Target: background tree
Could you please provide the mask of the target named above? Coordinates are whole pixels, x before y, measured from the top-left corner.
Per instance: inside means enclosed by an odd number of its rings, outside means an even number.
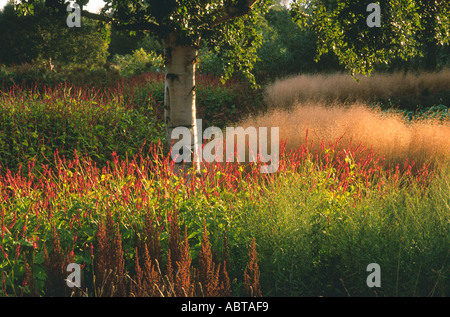
[[[263,41],[257,52],[259,59],[255,65],[255,75],[257,75],[258,82],[272,80],[276,78],[302,73],[329,72],[337,71],[344,69],[339,64],[335,55],[331,52],[326,56],[322,56],[320,63],[315,62],[315,57],[317,49],[317,33],[311,28],[301,27],[293,21],[289,8],[281,5],[273,5],[260,21],[262,22],[258,25],[263,35]]]
[[[38,56],[39,52],[37,45],[38,41],[38,35],[34,26],[37,24],[38,18],[37,16],[29,16],[20,20],[14,11],[14,7],[8,4],[0,13],[0,42],[2,43],[0,47],[0,63],[6,65],[19,64],[31,61]]]
[[[108,43],[99,31],[96,23],[85,18],[82,20],[83,28],[68,28],[66,24],[67,11],[64,6],[64,12],[57,11],[54,7],[47,7],[45,1],[36,1],[33,6],[33,15],[23,13],[28,11],[18,10],[19,16],[14,11],[14,7],[10,4],[6,5],[4,9],[0,14],[0,40],[2,44],[0,48],[0,63],[7,65],[26,63],[37,63],[73,65],[90,68],[96,66],[101,66],[106,62]]]
[[[386,64],[396,58],[407,60],[422,53],[422,47],[426,47],[429,70],[435,68],[435,49],[437,44],[442,45],[449,42],[449,2],[444,0],[429,1],[413,0],[382,0],[377,2],[381,9],[381,27],[368,27],[366,20],[370,12],[365,11],[370,1],[349,0],[337,1],[332,0],[320,1],[310,1],[296,0],[292,7],[294,19],[302,25],[308,25],[318,32],[318,52],[317,59],[327,52],[332,51],[337,55],[341,63],[353,74],[359,73],[370,74],[377,64]]]
[[[128,32],[123,31],[119,31],[112,27],[110,34],[108,51],[112,57],[117,54],[120,55],[132,54],[133,51],[140,48],[139,44],[145,37],[145,32],[134,32],[132,35]]]
[[[421,18],[421,25],[419,30],[417,33],[417,39],[420,44],[422,53],[424,56],[424,69],[428,71],[436,71],[438,64],[438,51],[444,44],[449,43],[450,33],[450,3],[446,0],[417,0],[418,13]]]

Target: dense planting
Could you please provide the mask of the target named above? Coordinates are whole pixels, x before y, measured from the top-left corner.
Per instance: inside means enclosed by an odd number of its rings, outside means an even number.
[[[369,145],[349,142],[337,137],[332,141],[320,141],[313,128],[298,132],[303,141],[293,145],[282,141],[279,169],[276,174],[260,174],[260,162],[249,164],[225,163],[203,163],[198,175],[173,175],[168,154],[163,149],[161,117],[162,85],[159,75],[145,75],[109,88],[87,89],[68,85],[51,88],[15,89],[2,91],[1,108],[0,195],[1,229],[0,252],[1,296],[331,296],[445,296],[449,294],[449,266],[450,172],[444,156],[437,161],[422,161],[418,164],[408,157],[391,161]],[[198,96],[202,117],[208,125],[224,126],[222,118],[243,114],[232,106],[245,99],[237,86],[223,86],[214,78],[200,77]],[[73,290],[65,284],[68,263],[79,263],[82,269],[82,288]],[[368,263],[378,263],[382,271],[382,288],[372,288],[366,286]]]
[[[171,285],[193,281],[199,277],[205,245],[211,244],[211,250],[217,260],[209,281],[220,285],[231,278],[231,294],[243,295],[243,278],[251,240],[256,239],[261,275],[262,295],[345,295],[344,290],[354,295],[368,295],[371,289],[358,287],[358,277],[363,278],[365,261],[380,261],[386,268],[386,287],[379,292],[387,295],[410,294],[408,286],[416,280],[414,291],[417,295],[428,295],[432,291],[443,295],[447,292],[445,271],[449,245],[448,232],[448,173],[440,180],[433,179],[425,166],[414,176],[408,162],[391,170],[384,170],[372,153],[361,147],[335,153],[332,146],[316,153],[305,147],[282,155],[279,173],[275,175],[260,174],[256,165],[244,167],[229,163],[203,166],[203,174],[189,182],[170,173],[170,164],[158,154],[158,148],[154,147],[148,159],[138,156],[125,161],[114,156],[110,165],[100,169],[89,159],[76,158],[70,161],[55,157],[55,169],[45,169],[41,175],[34,175],[32,168],[25,177],[7,172],[1,182],[2,212],[2,268],[4,294],[58,295],[71,293],[61,280],[66,264],[73,262],[83,264],[84,295],[185,295],[179,291],[171,291]],[[142,265],[149,269],[158,286],[146,285],[144,293],[138,290],[135,281],[142,281]],[[395,286],[395,270],[405,281]],[[366,152],[357,162],[352,159],[357,152]],[[104,275],[116,269],[107,282]],[[226,291],[217,286],[215,295]],[[197,274],[191,270],[191,265],[198,268]],[[420,263],[421,272],[413,273]],[[338,284],[345,279],[345,288]]]

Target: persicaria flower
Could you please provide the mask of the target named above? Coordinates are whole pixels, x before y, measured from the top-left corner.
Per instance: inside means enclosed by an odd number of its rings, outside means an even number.
[[[18,244],[16,248],[16,253],[15,258],[16,262],[19,256],[20,250],[20,244]]]
[[[4,250],[0,244],[0,249],[2,252],[4,257],[7,258],[8,258],[8,255]]]

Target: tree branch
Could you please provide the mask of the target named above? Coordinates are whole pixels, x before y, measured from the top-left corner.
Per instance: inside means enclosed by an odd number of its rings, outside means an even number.
[[[88,11],[83,10],[81,14],[83,16],[93,20],[99,21],[112,23],[113,21],[114,20],[110,17],[103,15],[92,13]]]
[[[151,22],[145,22],[141,23],[121,24],[114,24],[115,28],[118,30],[143,31],[149,31],[157,34],[161,33],[162,29],[159,25]]]
[[[155,33],[159,33],[162,29],[158,24],[150,22],[137,23],[123,24],[119,24],[112,18],[104,15],[93,13],[86,11],[82,11],[82,16],[93,20],[105,22],[110,23],[118,30],[124,30],[137,31],[146,30]]]
[[[211,16],[217,16],[211,24],[210,26],[213,27],[226,22],[245,15],[249,13],[252,9],[252,8],[258,0],[240,0],[236,5],[229,7],[224,8],[218,12],[211,14]]]

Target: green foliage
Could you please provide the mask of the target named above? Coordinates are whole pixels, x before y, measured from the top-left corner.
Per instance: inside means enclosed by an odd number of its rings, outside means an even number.
[[[283,7],[272,7],[264,16],[258,26],[263,35],[263,40],[262,45],[258,48],[257,53],[259,59],[255,64],[254,71],[259,80],[273,80],[278,77],[284,77],[289,75],[309,72],[324,71],[328,72],[340,70],[342,68],[337,61],[335,56],[324,56],[319,64],[315,61],[316,49],[317,51],[316,42],[317,36],[313,30],[302,28],[292,20],[289,10]]]
[[[163,56],[164,54],[164,47],[160,40],[154,35],[152,34],[146,34],[137,44],[138,48],[142,48],[143,49],[148,53],[154,52],[156,55],[160,55]]]
[[[198,118],[202,118],[204,127],[209,127],[214,126],[223,128],[240,120],[245,111],[239,103],[242,92],[238,90],[236,84],[227,86],[222,85],[219,81],[219,77],[212,77],[211,82],[200,83],[197,92],[197,104]]]
[[[69,96],[63,96],[57,97],[45,94],[41,95],[36,92],[22,103],[12,103],[8,93],[3,93],[3,103],[0,109],[0,163],[3,167],[15,171],[21,166],[34,159],[37,167],[40,168],[41,164],[53,164],[53,156],[57,151],[68,158],[73,157],[75,149],[79,153],[93,158],[100,165],[104,165],[114,151],[122,157],[134,155],[141,149],[144,143],[156,142],[162,138],[163,127],[154,115],[152,106],[157,108],[157,104],[147,104],[147,108],[131,108],[125,105],[119,105],[117,99],[106,103]],[[72,94],[69,89],[63,94]]]
[[[236,73],[243,76],[249,80],[252,84],[256,86],[255,76],[252,72],[255,64],[258,59],[257,54],[257,48],[262,44],[262,35],[255,27],[259,22],[261,18],[261,14],[264,9],[253,11],[243,19],[237,19],[230,23],[224,24],[217,27],[213,30],[214,34],[208,34],[212,37],[209,41],[209,45],[215,48],[218,55],[224,58],[225,64],[223,79],[225,81],[231,78],[232,74]]]
[[[223,61],[220,57],[214,50],[207,47],[207,46],[203,46],[199,51],[198,64],[198,69],[200,73],[205,74],[218,76],[222,76],[225,70],[225,66]]]
[[[52,60],[65,66],[74,66],[88,69],[92,69],[103,66],[105,63],[109,54],[108,51],[108,44],[109,28],[98,29],[97,23],[86,18],[82,18],[82,27],[68,28],[65,24],[64,28],[67,29],[67,33],[58,45],[58,47],[52,48],[54,47],[48,49],[53,52],[51,56],[55,56]],[[45,58],[40,56],[37,60]]]
[[[135,32],[133,33],[122,31],[117,30],[113,27],[111,27],[110,38],[110,42],[108,47],[109,57],[110,59],[116,55],[121,55],[132,54],[133,51],[139,49],[140,47],[139,43],[145,38],[145,34],[142,32]]]
[[[134,51],[131,55],[129,54],[123,56],[117,55],[112,59],[112,63],[116,65],[120,75],[126,78],[129,77],[151,72],[163,72],[164,68],[163,57],[160,55],[158,55],[154,52],[147,52],[142,48]]]
[[[8,65],[26,63],[36,63],[51,68],[60,64],[88,68],[94,68],[102,65],[106,62],[108,45],[100,31],[108,33],[108,28],[98,30],[98,24],[82,17],[82,28],[69,28],[66,24],[66,17],[49,9],[41,2],[35,2],[33,15],[17,16],[13,8],[8,4],[0,15],[0,29],[9,31],[0,33],[0,40],[3,44],[0,49],[0,63]]]
[[[146,30],[153,32],[162,42],[170,36],[175,36],[177,40],[177,45],[185,45],[198,46],[201,39],[207,43],[209,47],[214,47],[220,57],[225,59],[222,81],[229,80],[234,73],[244,76],[256,87],[256,83],[252,70],[257,58],[256,49],[261,44],[262,38],[261,33],[256,30],[255,25],[257,25],[262,13],[267,11],[272,2],[271,0],[234,0],[225,2],[216,0],[202,1],[194,0],[172,1],[142,3],[119,0],[107,0],[101,15],[88,14],[89,17],[101,21],[100,25],[112,24],[114,30],[129,30],[133,32]],[[20,1],[15,9],[19,12],[33,13],[35,8],[34,4],[26,1]],[[56,0],[47,4],[60,14],[64,4],[64,0]],[[111,13],[104,14],[109,8]],[[81,0],[76,3],[85,4]]]
[[[382,19],[381,27],[368,27],[366,21],[370,13],[366,11],[367,3],[353,0],[347,0],[332,4],[328,2],[314,2],[307,7],[310,14],[305,12],[305,1],[296,1],[293,7],[294,18],[301,24],[307,24],[318,33],[318,59],[323,55],[332,51],[339,57],[339,61],[353,74],[360,73],[369,75],[377,64],[387,63],[395,58],[407,60],[422,53],[419,48],[421,40],[418,36],[419,31],[427,29],[427,18],[429,14],[423,8],[431,9],[437,17],[448,20],[448,2],[442,1],[437,5],[429,3],[423,6],[422,1],[408,0],[386,0],[377,2],[380,6]],[[441,23],[437,32],[431,36],[442,44],[447,40],[442,40],[449,31],[447,23]],[[308,18],[305,23],[305,13]]]
[[[235,164],[205,165],[201,174],[191,182],[170,173],[163,157],[157,155],[142,159],[137,156],[121,161],[115,154],[107,168],[98,169],[90,159],[63,161],[53,169],[46,169],[41,173],[31,168],[31,173],[22,177],[13,174],[0,179],[0,188],[3,199],[0,206],[1,226],[0,272],[5,279],[0,296],[42,295],[49,272],[44,263],[43,245],[52,253],[53,227],[57,232],[63,254],[73,254],[73,261],[83,266],[83,287],[88,287],[93,275],[93,262],[99,256],[97,230],[102,218],[112,222],[120,232],[124,266],[129,273],[133,270],[136,242],[145,235],[144,226],[148,216],[154,216],[155,225],[168,229],[172,212],[176,209],[181,227],[186,226],[193,264],[197,262],[201,246],[202,227],[205,222],[213,252],[219,256],[225,251],[222,238],[227,235],[227,269],[231,280],[242,275],[247,257],[248,246],[253,237],[257,241],[258,263],[261,273],[260,279],[263,296],[446,296],[450,290],[448,258],[450,245],[448,226],[450,195],[448,166],[429,178],[423,178],[424,174],[413,175],[393,169],[377,169],[375,158],[365,167],[351,157],[351,150],[338,153],[325,147],[319,155],[328,155],[328,163],[314,158],[313,152],[301,151],[301,156],[286,152],[281,157],[282,168],[277,174],[266,177],[254,166],[243,167]],[[365,284],[368,273],[365,269],[370,262],[381,265],[381,288],[371,289]],[[165,256],[169,247],[169,233],[164,229],[158,238]],[[33,268],[31,279],[24,283],[27,273],[25,259]]]
[[[18,18],[12,6],[6,5],[0,13],[0,28],[2,31],[0,34],[0,40],[2,43],[0,50],[0,64],[7,64],[29,62],[38,56],[39,52],[37,44],[38,39],[38,35],[33,25],[37,25],[38,17],[31,16],[23,17],[22,19]],[[4,30],[8,30],[10,32],[5,32]]]
[[[245,1],[235,0],[224,3],[220,1],[200,1],[187,0],[183,1],[169,1],[157,5],[152,2],[147,6],[137,6],[124,1],[108,1],[116,10],[115,15],[125,24],[152,22],[161,27],[156,28],[155,32],[162,41],[170,32],[175,32],[180,44],[199,45],[201,40],[206,42],[208,47],[214,47],[215,53],[224,59],[223,80],[227,80],[235,73],[245,76],[255,85],[255,81],[252,72],[253,66],[257,59],[256,50],[261,43],[261,34],[255,28],[262,12],[266,11],[272,1],[255,1],[256,3],[249,12],[245,7]],[[230,18],[224,19],[223,23],[215,23],[229,14]]]
[[[262,287],[268,296],[443,296],[449,291],[445,281],[448,277],[448,255],[450,244],[448,225],[449,210],[445,205],[449,195],[448,170],[425,191],[415,183],[383,192],[377,190],[377,180],[368,184],[361,183],[350,187],[342,194],[332,193],[332,177],[327,179],[331,170],[318,171],[314,165],[297,174],[287,174],[266,190],[270,193],[253,206],[247,206],[240,215],[250,233],[258,242]],[[370,289],[365,282],[369,273],[365,269],[369,263],[378,263],[381,267],[381,288]],[[355,194],[362,198],[355,201]]]

